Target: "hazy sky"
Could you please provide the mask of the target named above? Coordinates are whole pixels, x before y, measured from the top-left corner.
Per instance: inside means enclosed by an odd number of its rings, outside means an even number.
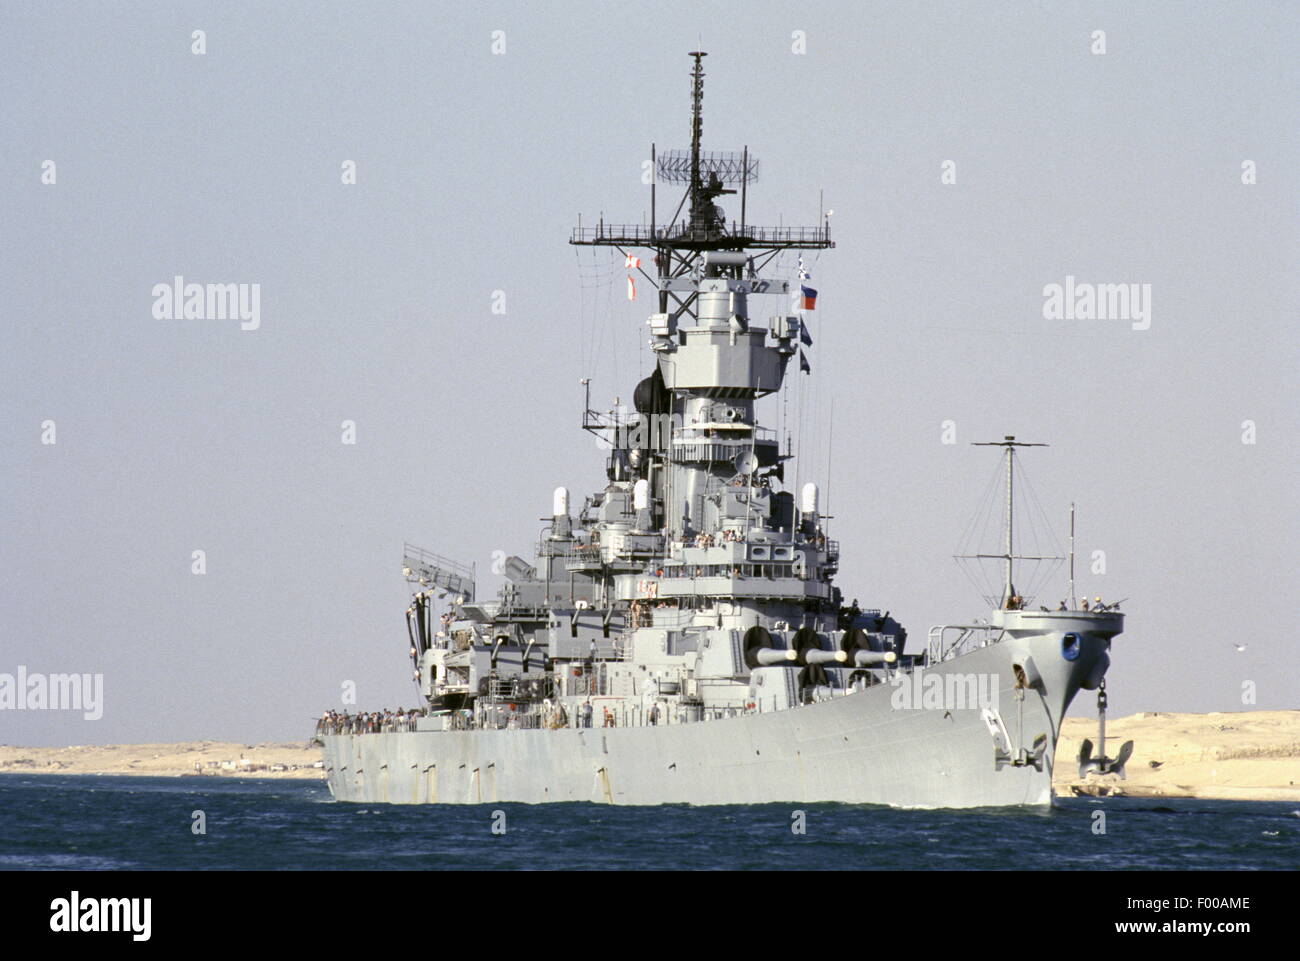
[[[650,149],[688,145],[689,49],[706,48],[705,147],[753,150],[763,167],[748,200],[752,223],[815,224],[822,189],[838,247],[816,259],[813,376],[792,385],[791,418],[804,391],[803,478],[827,475],[845,595],[894,612],[921,646],[929,626],[986,614],[980,596],[952,560],[997,456],[967,443],[1009,434],[1053,445],[1024,455],[1030,479],[1062,538],[1069,501],[1079,508],[1080,592],[1129,599],[1109,678],[1112,712],[1242,710],[1242,682],[1256,682],[1258,708],[1300,708],[1293,622],[1297,596],[1297,203],[1300,7],[1290,3],[932,4],[86,4],[7,3],[0,14],[0,277],[3,322],[0,505],[0,672],[103,673],[104,717],[52,711],[0,711],[0,741],[33,745],[191,739],[302,739],[350,679],[364,709],[416,704],[404,627],[403,541],[478,563],[482,596],[494,591],[493,551],[530,555],[557,483],[582,496],[604,485],[603,455],[579,426],[584,375],[599,406],[629,396],[641,370],[647,297],[627,303],[622,270],[566,244],[577,216],[639,223],[650,205],[640,172]],[[260,328],[229,319],[157,320],[152,289],[180,274],[187,282],[260,284]],[[1075,282],[1150,285],[1150,322],[1045,319],[1043,288]],[[1063,572],[1040,599],[1052,607],[1065,593]],[[1096,699],[1084,693],[1071,713],[1092,713]],[[342,444],[342,422],[355,421],[356,444]],[[206,574],[192,574],[193,551],[206,552]],[[1105,551],[1106,573],[1091,574],[1093,551]]]

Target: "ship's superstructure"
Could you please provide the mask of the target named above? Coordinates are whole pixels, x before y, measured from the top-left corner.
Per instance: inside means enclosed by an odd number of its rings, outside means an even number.
[[[629,803],[835,800],[935,806],[1047,803],[1059,721],[1076,689],[1098,687],[1123,616],[1113,611],[1029,610],[1014,588],[1009,498],[1005,547],[1006,583],[999,609],[987,621],[934,628],[923,651],[906,651],[907,632],[888,612],[847,603],[834,584],[840,546],[827,535],[816,483],[784,490],[790,448],[757,420],[756,400],[780,390],[808,333],[790,306],[789,283],[765,277],[764,269],[781,251],[831,248],[828,219],[811,228],[758,228],[747,223],[747,191],[758,166],[749,153],[702,152],[703,53],[693,53],[691,147],[656,157],[649,225],[578,227],[570,243],[617,248],[654,288],[658,309],[647,320],[654,370],[635,387],[633,412],[584,412],[583,426],[603,440],[607,484],[578,504],[560,487],[533,561],[511,556],[505,563],[506,584],[492,601],[476,598],[473,569],[408,546],[403,571],[416,591],[406,617],[414,671],[426,706],[418,716],[378,727],[331,713],[318,727],[331,788],[338,799],[419,802],[586,800]],[[662,182],[682,184],[685,191],[672,216],[658,223],[655,193]],[[730,221],[715,201],[739,191],[740,217]],[[1017,441],[1007,437],[1008,482]]]

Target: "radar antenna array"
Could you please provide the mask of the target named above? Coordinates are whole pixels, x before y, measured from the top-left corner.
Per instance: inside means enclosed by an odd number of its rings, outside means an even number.
[[[655,285],[661,314],[671,311],[677,317],[696,318],[695,295],[677,296],[682,287],[673,280],[704,275],[703,254],[707,251],[759,252],[742,264],[708,268],[717,275],[738,278],[761,270],[782,251],[834,248],[826,215],[816,227],[756,227],[747,223],[747,185],[757,180],[759,164],[746,147],[740,152],[702,152],[703,51],[693,51],[691,141],[690,150],[672,150],[658,156],[655,146],[651,145],[652,164],[658,177],[651,185],[651,223],[635,225],[606,223],[603,216],[595,227],[579,225],[573,232],[569,243],[582,246],[609,246],[629,257],[629,266]],[[685,192],[669,221],[660,224],[656,208],[656,189],[659,182],[686,185]],[[740,218],[728,221],[722,209],[713,202],[720,196],[736,193],[740,193]],[[631,248],[652,248],[653,275],[639,265],[632,267]]]

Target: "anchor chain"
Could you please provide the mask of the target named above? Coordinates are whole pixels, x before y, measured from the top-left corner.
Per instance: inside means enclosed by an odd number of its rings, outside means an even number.
[[[1098,691],[1098,717],[1099,721],[1098,748],[1099,755],[1105,762],[1105,729],[1106,711],[1108,700],[1105,677],[1100,680]]]

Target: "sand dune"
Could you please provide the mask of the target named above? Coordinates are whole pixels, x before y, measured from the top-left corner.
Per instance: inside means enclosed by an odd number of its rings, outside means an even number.
[[[1300,801],[1300,710],[1205,714],[1143,713],[1107,721],[1107,753],[1113,757],[1124,740],[1132,739],[1136,746],[1127,766],[1127,781],[1113,775],[1078,779],[1075,760],[1084,737],[1097,741],[1095,719],[1069,718],[1063,723],[1054,787],[1059,796],[1081,793],[1138,796]],[[256,744],[205,741],[186,743],[38,748],[0,746],[0,772],[55,774],[102,774],[323,779],[319,750],[305,742]]]

